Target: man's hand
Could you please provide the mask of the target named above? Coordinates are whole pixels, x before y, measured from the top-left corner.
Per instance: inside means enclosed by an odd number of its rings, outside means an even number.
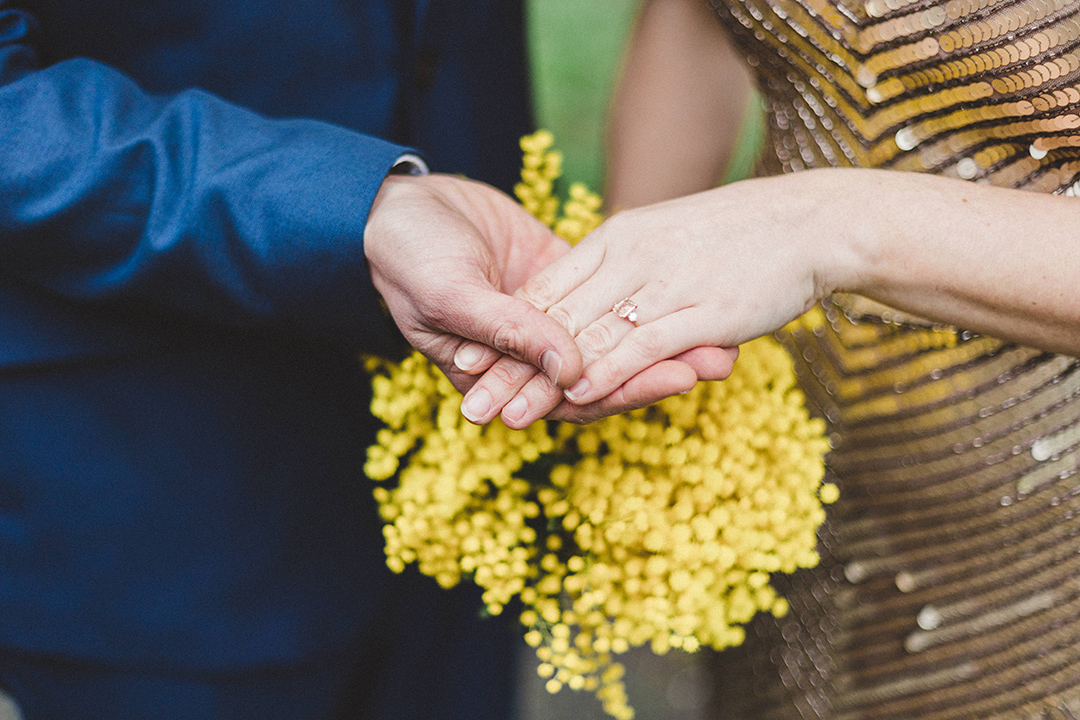
[[[697,347],[649,366],[607,395],[587,404],[573,404],[564,400],[562,391],[532,367],[506,356],[499,358],[476,383],[466,396],[461,410],[472,422],[485,423],[500,415],[508,427],[520,429],[543,417],[554,420],[584,424],[649,405],[676,394],[687,392],[699,381],[727,379],[739,354],[737,348]],[[588,339],[579,334],[577,341],[587,367],[597,356]],[[474,406],[473,399],[478,396],[483,398],[482,404]]]
[[[450,176],[434,175],[420,176],[388,176],[374,201],[365,231],[365,249],[372,280],[406,339],[440,368],[460,391],[466,392],[477,379],[464,371],[490,367],[503,353],[540,369],[551,382],[563,389],[577,380],[582,370],[581,356],[571,336],[554,320],[512,293],[534,274],[567,251],[570,247],[508,196],[484,184]]]
[[[376,197],[365,232],[365,250],[373,281],[406,339],[440,368],[460,391],[467,392],[482,375],[486,385],[469,394],[471,405],[466,414],[475,422],[486,422],[498,415],[506,403],[530,380],[531,408],[520,417],[504,417],[512,427],[522,427],[559,406],[551,417],[578,422],[588,422],[648,404],[692,386],[698,379],[722,377],[729,373],[735,355],[712,348],[698,349],[652,366],[609,395],[585,407],[562,402],[562,390],[580,378],[584,362],[575,340],[556,321],[529,303],[512,295],[525,281],[567,251],[570,247],[509,197],[486,185],[448,176],[389,176]]]

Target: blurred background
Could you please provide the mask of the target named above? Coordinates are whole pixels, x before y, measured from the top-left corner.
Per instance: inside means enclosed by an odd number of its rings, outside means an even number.
[[[564,153],[564,177],[568,182],[581,181],[594,190],[602,190],[604,120],[613,84],[617,75],[623,49],[633,24],[639,0],[527,0],[527,16],[533,85],[538,125],[553,132],[557,147]],[[732,180],[747,177],[762,139],[760,103],[753,101],[748,111],[740,142],[727,177]]]
[[[564,176],[567,180],[584,182],[595,190],[600,190],[603,173],[602,145],[606,110],[625,44],[634,21],[639,0],[527,0],[527,16],[533,87],[538,125],[555,134],[557,147],[564,153]]]
[[[602,190],[604,122],[612,87],[618,73],[623,48],[633,25],[639,0],[528,0],[529,41],[538,126],[554,133],[556,146],[564,154],[564,178],[567,182],[582,181],[595,190]],[[627,667],[627,687],[637,720],[700,720],[709,716],[710,699],[720,688],[706,650],[691,655],[674,650],[659,658],[643,647],[620,658]],[[566,689],[551,696],[536,673],[537,660],[532,649],[521,643],[518,720],[610,720],[593,694]],[[752,99],[738,149],[727,177],[729,181],[748,176],[762,138],[760,104]]]

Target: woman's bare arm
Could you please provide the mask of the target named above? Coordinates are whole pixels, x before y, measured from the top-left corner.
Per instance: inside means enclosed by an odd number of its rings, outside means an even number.
[[[678,197],[715,186],[723,176],[745,117],[753,83],[749,72],[730,44],[727,35],[705,0],[647,0],[642,7],[631,37],[611,107],[607,135],[607,181],[605,193],[609,207],[616,210]]]
[[[697,346],[731,347],[780,328],[827,294],[840,291],[856,293],[919,316],[1045,350],[1080,356],[1080,203],[1077,199],[1001,188],[923,174],[836,167],[748,181],[616,214],[567,254],[529,281],[519,294],[557,318],[576,338],[584,357],[600,357],[583,372],[586,383],[566,391],[574,402],[590,402],[614,390],[628,377],[658,360]],[[611,305],[626,296],[638,304],[638,327],[614,316]]]

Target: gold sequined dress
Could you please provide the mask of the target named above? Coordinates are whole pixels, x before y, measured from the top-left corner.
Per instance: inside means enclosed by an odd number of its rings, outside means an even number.
[[[1080,361],[918,321],[856,297],[837,297],[782,334],[812,406],[830,425],[829,473],[843,492],[821,532],[821,566],[777,582],[793,608],[783,619],[757,618],[744,648],[722,653],[716,692],[728,718],[1080,718]],[[1080,182],[1080,0],[710,0],[758,76],[769,122],[761,173],[772,174],[826,166],[871,167],[923,172],[1032,191],[1074,195]]]

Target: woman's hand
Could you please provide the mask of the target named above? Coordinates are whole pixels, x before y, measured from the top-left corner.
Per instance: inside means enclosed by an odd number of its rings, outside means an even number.
[[[562,389],[579,377],[583,363],[572,337],[537,308],[509,294],[570,247],[511,199],[486,185],[447,176],[389,176],[378,194],[365,234],[365,247],[373,280],[407,340],[439,366],[458,389],[465,393],[485,369],[485,388],[495,393],[489,402],[480,390],[468,393],[478,410],[470,418],[483,423],[493,418],[527,382],[537,376],[528,390],[544,395],[533,400],[531,422],[563,403],[555,418],[586,422],[646,405],[690,387],[703,372],[711,376],[730,373],[732,356],[709,347],[687,355],[692,365],[679,358],[660,363],[612,395],[583,408],[563,402]],[[500,385],[498,379],[514,378],[511,385]]]
[[[576,339],[587,366],[581,379],[565,392],[568,399],[577,404],[591,403],[613,392],[634,375],[660,361],[699,347],[733,347],[782,327],[833,289],[833,283],[818,270],[825,248],[820,239],[800,229],[826,227],[822,213],[829,205],[806,186],[797,194],[789,191],[789,177],[749,181],[614,215],[574,249],[527,282],[518,294],[559,321]],[[612,308],[625,298],[636,304],[636,323],[617,315]]]
[[[586,366],[581,378],[565,392],[571,403],[586,406],[610,395],[637,374],[693,348],[728,348],[778,329],[836,290],[858,294],[916,316],[1053,352],[1080,356],[1080,292],[1074,279],[1080,275],[1080,207],[1073,198],[1003,189],[924,174],[862,169],[825,169],[736,183],[694,195],[616,214],[577,246],[528,281],[516,294],[556,319],[575,338]],[[470,395],[485,387],[509,410],[523,393],[509,393],[517,378],[488,373],[477,382]],[[636,324],[617,316],[611,309],[624,298],[636,304]]]
[[[600,418],[617,398],[620,405],[639,407],[692,388],[698,380],[724,380],[732,370],[739,344],[774,330],[802,313],[831,287],[815,269],[818,251],[806,236],[791,232],[793,228],[812,225],[823,204],[817,193],[827,191],[826,183],[818,183],[820,191],[791,193],[788,177],[751,181],[614,215],[574,249],[527,282],[517,294],[559,321],[577,341],[586,369],[582,379],[565,394],[572,403],[561,403],[561,392],[527,366],[507,358],[495,363],[466,396],[462,410],[473,422],[485,423],[500,413],[510,427],[523,427],[559,407],[548,417],[581,422]],[[626,297],[637,305],[636,323],[617,316],[611,309]]]
[[[580,244],[527,282],[518,294],[559,321],[578,342],[587,367],[565,396],[575,404],[589,404],[613,391],[634,374],[662,360],[698,346],[730,347],[779,329],[830,293],[841,291],[862,295],[913,315],[1036,348],[1077,356],[1080,351],[1080,297],[1075,280],[1080,270],[1080,210],[1072,198],[1005,189],[923,174],[850,168],[816,170],[743,182],[615,215]],[[636,305],[637,324],[617,316],[611,308],[626,297]]]

